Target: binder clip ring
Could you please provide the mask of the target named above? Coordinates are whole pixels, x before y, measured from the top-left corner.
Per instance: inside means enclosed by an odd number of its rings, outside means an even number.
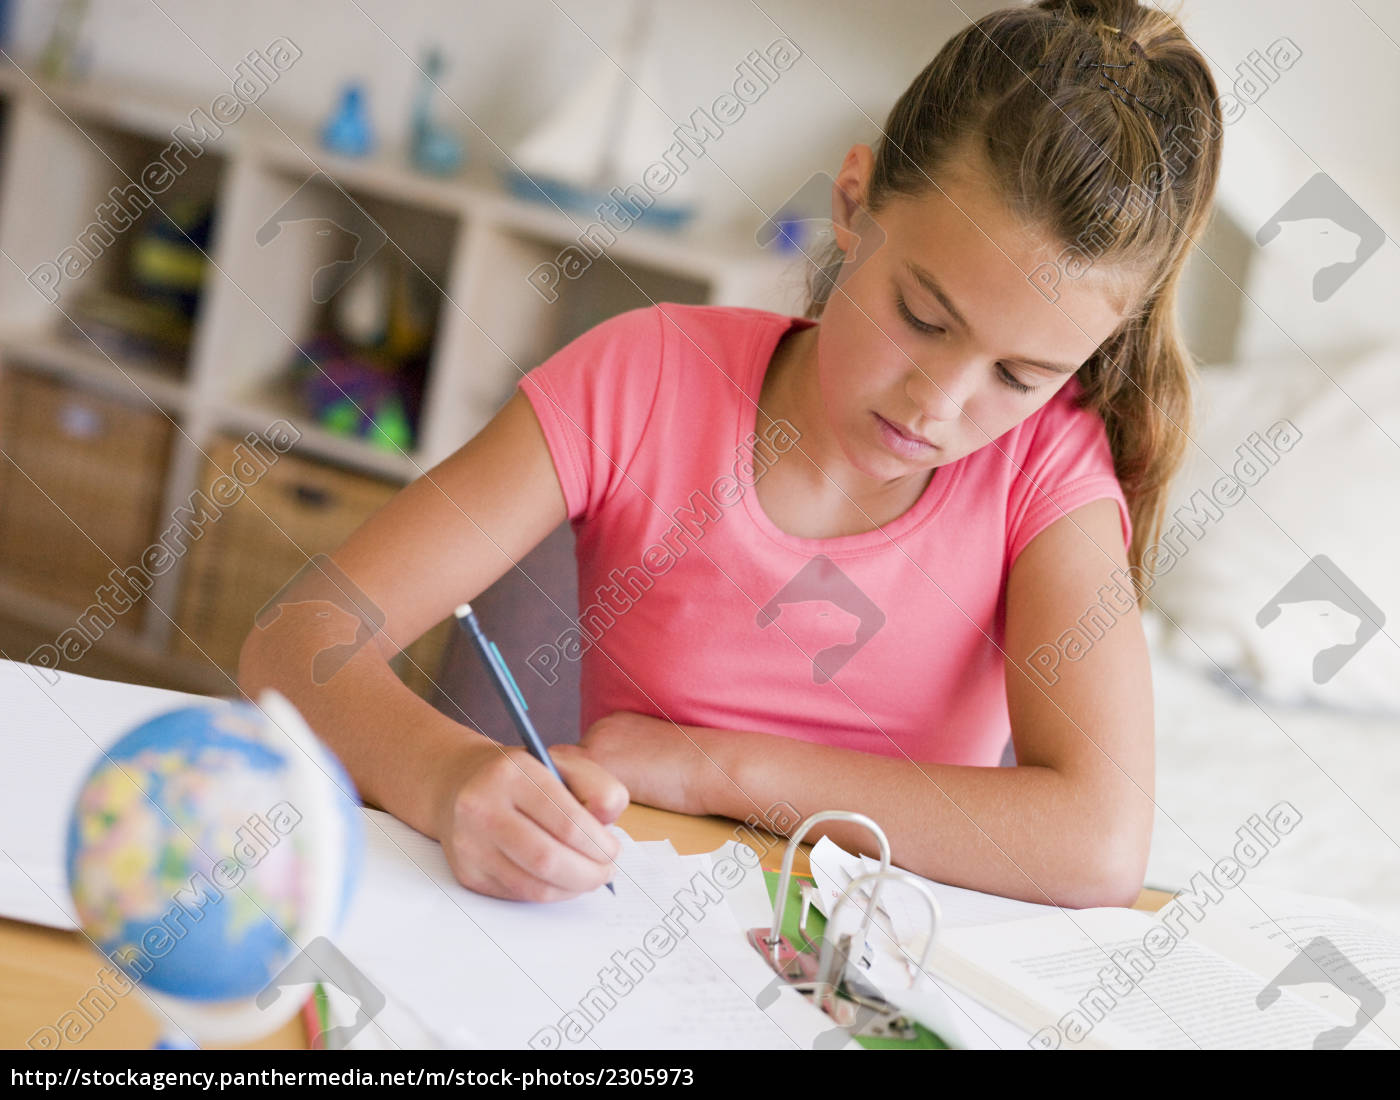
[[[815,826],[827,821],[838,820],[864,826],[876,839],[879,847],[882,872],[890,869],[890,853],[888,841],[882,829],[868,816],[850,811],[831,810],[817,813],[805,819],[791,836],[785,853],[777,889],[772,927],[765,936],[762,928],[750,930],[749,940],[779,973],[791,977],[787,970],[797,953],[782,935],[782,927],[795,854],[803,838]],[[863,931],[868,929],[878,897],[872,897]]]
[[[931,889],[914,876],[897,868],[864,874],[852,880],[846,891],[834,905],[828,927],[835,930],[839,915],[849,900],[863,891],[865,885],[887,879],[902,881],[913,887],[924,900],[929,916],[929,929],[918,966],[911,980],[911,988],[917,985],[920,979],[927,971],[928,962],[941,920],[941,909]],[[815,981],[818,997],[829,996],[839,987],[848,992],[851,985],[863,981],[850,967],[850,948],[851,934],[838,937],[826,936],[823,940],[820,963]],[[842,974],[834,984],[831,978],[832,965],[837,954],[842,954]],[[875,890],[871,891],[867,920],[874,907]]]
[[[781,979],[801,993],[816,997],[820,992],[816,945],[806,934],[806,915],[812,892],[805,891],[800,933],[812,952],[802,954],[781,934],[795,854],[805,835],[821,822],[836,820],[862,825],[875,837],[880,851],[881,874],[891,871],[888,839],[878,825],[866,815],[848,811],[824,811],[807,818],[790,837],[777,888],[772,927],[751,929],[747,937]],[[837,1024],[858,1033],[911,1039],[915,1033],[911,1024],[885,1002],[868,982],[861,981],[854,987],[841,989],[852,999],[841,1001],[830,995],[817,1003]],[[881,879],[877,876],[864,876],[874,879],[874,888],[860,933],[864,944],[877,905]],[[829,946],[824,942],[821,956],[825,959]],[[873,1016],[874,1026],[866,1026]]]

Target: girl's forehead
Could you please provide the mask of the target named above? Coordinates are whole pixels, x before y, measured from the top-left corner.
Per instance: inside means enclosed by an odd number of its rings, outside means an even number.
[[[959,202],[960,194],[903,197],[875,214],[886,239],[881,249],[884,270],[907,286],[963,316],[974,332],[999,335],[998,346],[1010,340],[1029,346],[1048,342],[1065,350],[1065,359],[1084,360],[1119,327],[1132,297],[1133,281],[1123,270],[1106,265],[1083,266],[1066,258],[1064,245],[1029,227],[997,201],[973,194],[965,206]],[[938,291],[928,289],[926,275],[938,286]]]
[[[1113,301],[1117,313],[1127,313],[1146,282],[1143,266],[1125,263],[1120,256],[1110,263],[1103,256],[1103,245],[1093,233],[1081,234],[1083,240],[1065,240],[1046,217],[1038,217],[1008,199],[980,152],[971,144],[941,165],[922,174],[926,183],[918,192],[889,195],[874,216],[883,231],[905,237],[911,249],[936,247],[938,242],[975,233],[1009,257],[1023,273],[1049,262],[1057,265],[1068,279]]]

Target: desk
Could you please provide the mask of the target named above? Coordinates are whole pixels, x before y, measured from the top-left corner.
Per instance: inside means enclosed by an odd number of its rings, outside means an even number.
[[[98,979],[98,971],[103,964],[84,935],[0,919],[0,1031],[0,1044],[7,1048],[21,1047],[39,1026],[56,1023]],[[626,811],[619,823],[637,840],[670,839],[681,854],[709,852],[736,835],[737,823],[726,819],[690,817],[635,804]],[[129,996],[118,1000],[115,1009],[94,1025],[81,1045],[82,1049],[147,1048],[157,1039],[157,1023],[139,998]],[[299,1015],[277,1031],[246,1047],[253,1049],[305,1048],[308,1041]],[[1160,891],[1144,890],[1134,907],[1154,912],[1172,896]],[[770,869],[780,864],[784,841],[764,836],[774,842],[762,864]],[[808,874],[807,844],[793,864],[796,872]]]

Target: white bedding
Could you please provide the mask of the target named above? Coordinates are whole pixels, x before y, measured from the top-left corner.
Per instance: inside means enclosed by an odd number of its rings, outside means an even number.
[[[1156,817],[1147,883],[1175,889],[1234,849],[1237,831],[1252,813],[1261,815],[1284,799],[1301,813],[1301,822],[1260,860],[1244,880],[1351,900],[1392,925],[1400,926],[1400,798],[1396,798],[1397,719],[1340,713],[1317,707],[1256,704],[1221,678],[1215,681],[1165,651],[1160,620],[1150,613],[1145,618],[1152,647],[1157,742]]]

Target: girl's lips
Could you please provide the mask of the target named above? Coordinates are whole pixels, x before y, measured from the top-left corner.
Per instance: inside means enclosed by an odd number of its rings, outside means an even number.
[[[935,445],[923,440],[909,435],[879,414],[875,413],[882,437],[887,447],[902,457],[920,458],[925,457],[937,449]]]

